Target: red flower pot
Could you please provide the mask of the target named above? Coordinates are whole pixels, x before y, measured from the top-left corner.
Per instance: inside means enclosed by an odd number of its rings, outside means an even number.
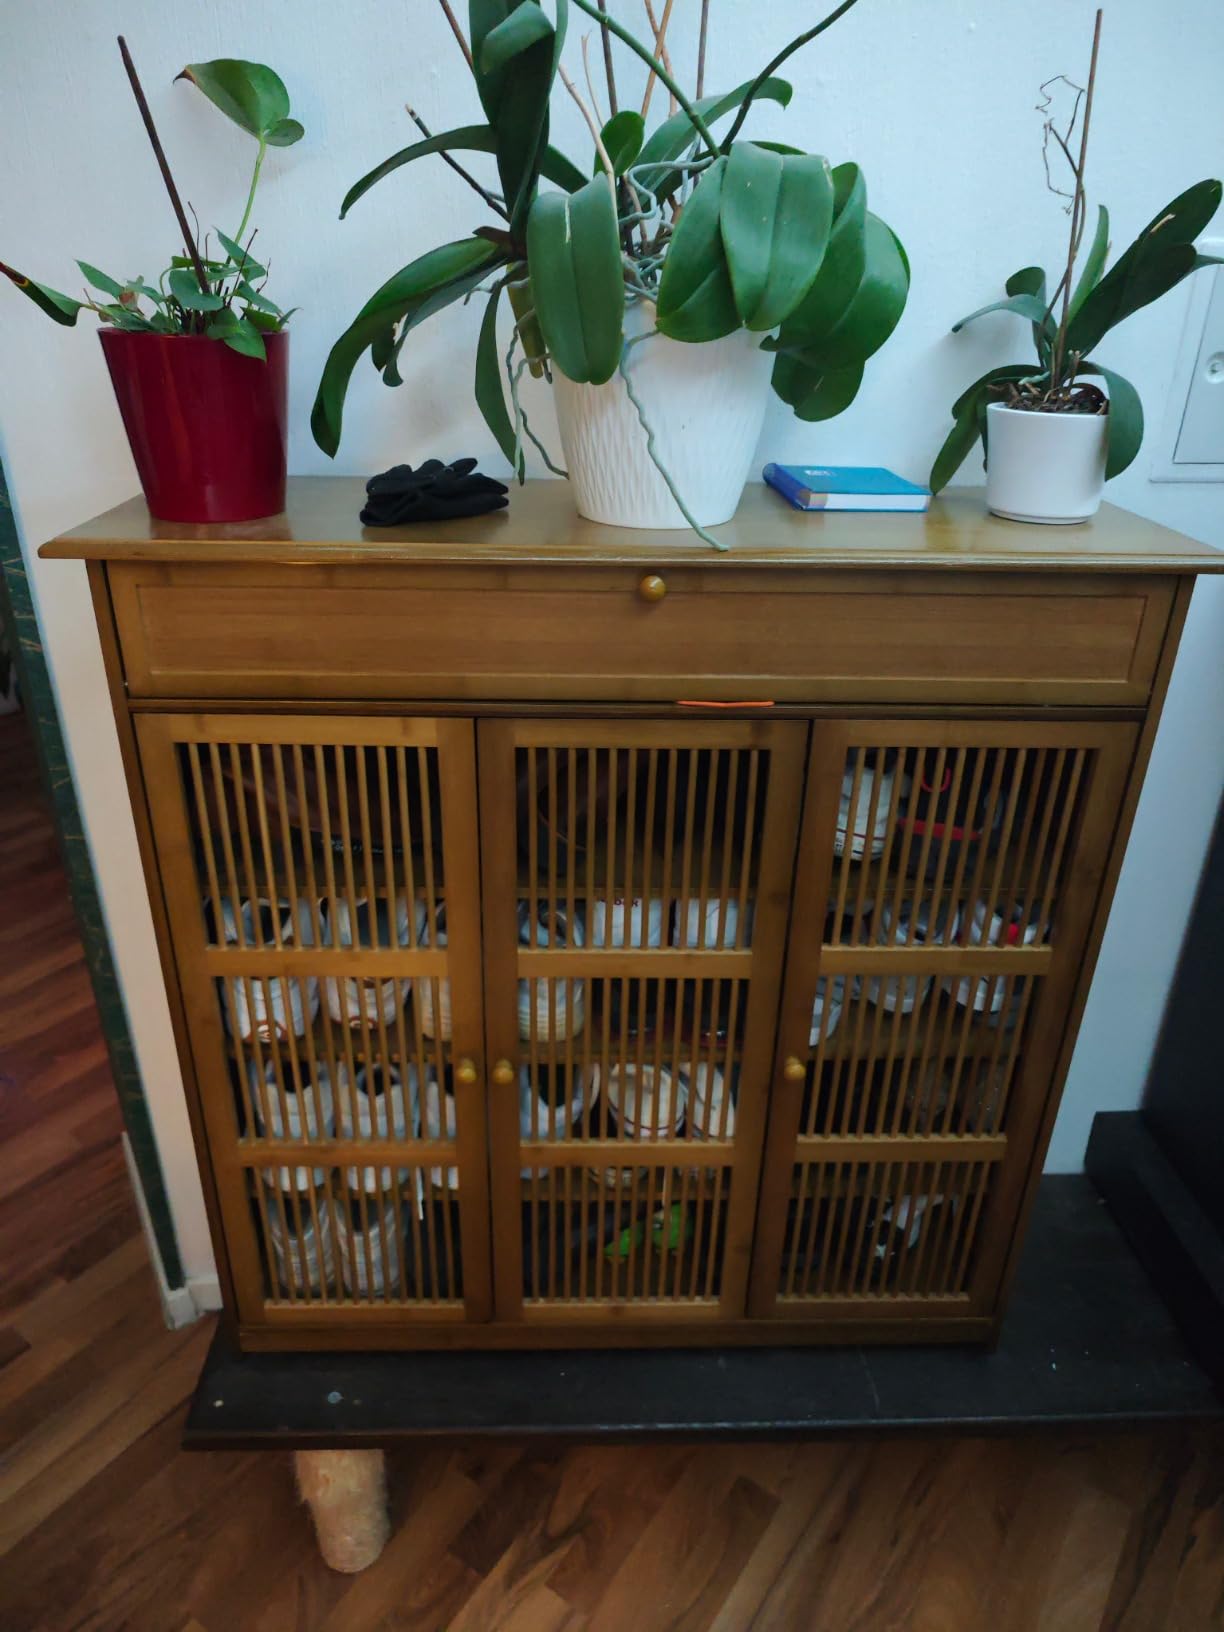
[[[200,523],[239,522],[279,513],[285,507],[288,338],[286,332],[265,335],[266,362],[238,353],[220,341],[209,337],[126,332],[105,326],[98,332],[150,513],[161,520]]]

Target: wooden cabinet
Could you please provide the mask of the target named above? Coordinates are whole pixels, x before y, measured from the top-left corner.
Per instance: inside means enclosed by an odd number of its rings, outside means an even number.
[[[750,493],[720,558],[682,534],[625,534],[575,521],[561,487],[529,486],[510,513],[414,534],[362,535],[355,483],[300,481],[284,519],[216,530],[161,525],[130,505],[44,550],[88,559],[229,1307],[248,1347],[985,1340],[996,1330],[1195,572],[1218,566],[1214,554],[1111,511],[1080,530],[1028,529],[984,518],[975,497],[945,501],[928,517],[803,517]]]

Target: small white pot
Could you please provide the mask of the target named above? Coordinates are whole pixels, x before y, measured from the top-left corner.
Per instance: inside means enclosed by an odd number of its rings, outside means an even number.
[[[1051,524],[1070,524],[1091,518],[1099,508],[1105,477],[1108,419],[1106,414],[1042,413],[993,403],[987,406],[987,506],[994,514],[1017,521]]]
[[[718,340],[693,344],[678,342],[656,334],[629,348],[624,365],[655,436],[655,451],[700,526],[716,526],[734,516],[752,465],[766,409],[773,355],[760,349],[763,336],[740,329]],[[567,470],[579,514],[597,522],[636,528],[682,528],[688,525],[648,451],[647,437],[619,372],[603,385],[578,384],[554,371],[554,397]],[[627,340],[654,327],[655,307],[640,298],[626,306],[624,327]]]

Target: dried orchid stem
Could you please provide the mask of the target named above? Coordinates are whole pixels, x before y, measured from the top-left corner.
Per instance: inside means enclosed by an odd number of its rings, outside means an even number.
[[[467,40],[462,31],[448,0],[438,0],[470,69],[474,72],[474,63],[472,53]]]
[[[581,49],[586,83],[595,117],[602,127],[604,120],[597,93],[594,85],[589,58],[589,35],[583,35],[581,42]]]
[[[697,72],[696,79],[696,96],[699,101],[704,93],[707,36],[710,0],[702,0],[699,34]]]
[[[610,111],[611,116],[615,116],[618,111],[618,105],[611,45],[611,35],[607,29],[601,29],[603,53]],[[600,12],[606,15],[607,8],[606,0],[597,0]]]
[[[443,150],[438,154],[470,187],[474,189],[495,212],[508,221],[509,215],[499,197],[485,188],[447,151]],[[433,134],[410,104],[405,104],[405,110],[423,136],[427,139]]]
[[[599,126],[591,111],[562,65],[557,63],[557,72],[567,90],[579,108],[588,126],[601,162],[613,193],[614,210],[616,186],[614,169],[603,141]]]
[[[666,48],[666,33],[675,0],[665,0],[664,10],[661,22],[657,21],[651,0],[645,0],[645,8],[655,41],[655,48],[661,63],[669,75],[673,74],[672,64]],[[644,119],[646,117],[657,75],[652,71],[647,80],[641,112]],[[674,96],[671,96],[669,112],[674,112],[677,105]]]
[[[1086,199],[1084,179],[1089,131],[1094,95],[1103,13],[1099,8],[1096,14],[1090,67],[1081,134],[1079,161],[1073,168],[1075,175],[1075,195],[1073,205],[1068,264],[1063,288],[1061,316],[1053,356],[1053,380],[1057,382],[1063,366],[1072,286],[1073,267],[1080,243],[1086,211]]]

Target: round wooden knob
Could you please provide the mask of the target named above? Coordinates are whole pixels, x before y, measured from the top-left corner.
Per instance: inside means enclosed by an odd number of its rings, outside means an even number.
[[[492,1080],[497,1086],[504,1087],[512,1086],[517,1081],[517,1075],[510,1061],[506,1059],[502,1059],[496,1062],[492,1075]]]
[[[806,1074],[805,1064],[796,1056],[792,1055],[787,1058],[783,1067],[783,1079],[789,1083],[798,1083],[804,1081]]]
[[[455,1078],[457,1083],[463,1086],[468,1087],[475,1085],[478,1080],[478,1074],[476,1066],[472,1059],[465,1057],[458,1064],[455,1071]]]
[[[642,578],[638,587],[639,597],[648,604],[656,604],[664,598],[667,592],[667,587],[664,579],[660,575],[651,574]]]

